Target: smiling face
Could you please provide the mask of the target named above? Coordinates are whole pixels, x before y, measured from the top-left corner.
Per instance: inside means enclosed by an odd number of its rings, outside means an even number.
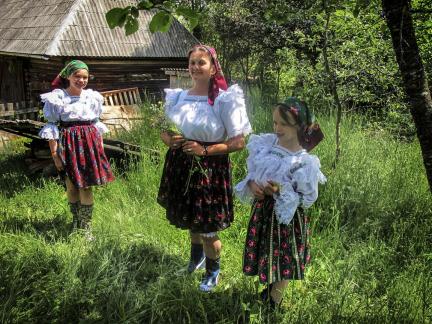
[[[210,78],[215,74],[216,70],[212,61],[209,53],[204,49],[197,49],[190,53],[189,58],[189,63],[188,68],[192,79],[196,82],[209,82]]]
[[[287,144],[299,144],[298,133],[299,127],[294,118],[290,112],[281,112],[282,107],[276,107],[273,112],[273,125],[274,131],[278,138],[281,145],[284,146]]]
[[[69,76],[67,78],[68,82],[69,80],[69,85],[68,89],[69,91],[74,93],[78,92],[79,93],[87,86],[89,77],[89,72],[85,69],[78,69],[73,73]]]

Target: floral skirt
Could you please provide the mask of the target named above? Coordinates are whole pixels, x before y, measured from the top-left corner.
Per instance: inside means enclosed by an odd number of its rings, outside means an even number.
[[[100,185],[113,181],[114,177],[109,163],[103,148],[102,138],[99,132],[93,124],[84,122],[80,122],[69,126],[60,128],[60,136],[58,149],[66,174],[74,185],[78,188],[83,188],[91,186]]]
[[[228,154],[202,157],[186,155],[181,149],[169,149],[166,155],[165,162],[157,199],[158,203],[166,209],[166,216],[170,223],[181,229],[188,229],[194,233],[210,233],[219,231],[229,227],[234,218],[230,160]]]
[[[304,278],[305,265],[310,262],[309,229],[309,220],[304,214],[301,208],[297,209],[293,219],[288,225],[278,223],[277,219],[274,212],[274,199],[268,195],[264,200],[255,200],[252,210],[248,228],[243,260],[243,271],[245,275],[258,275],[260,283],[269,284],[283,280],[302,279]]]

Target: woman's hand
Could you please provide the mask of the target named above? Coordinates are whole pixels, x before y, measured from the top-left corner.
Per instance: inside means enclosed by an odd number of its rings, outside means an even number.
[[[248,185],[254,197],[260,200],[264,199],[264,192],[262,188],[254,181],[253,180],[249,180],[248,183]]]
[[[278,193],[280,192],[279,184],[271,180],[268,180],[266,186],[265,185],[263,189],[266,196],[267,195],[273,196],[273,194]]]
[[[181,147],[185,140],[182,135],[171,135],[167,132],[163,132],[162,134],[161,132],[161,138],[165,145],[166,145],[172,149],[177,149]]]
[[[182,146],[182,148],[183,152],[189,155],[205,156],[205,150],[203,146],[195,141],[186,141]]]

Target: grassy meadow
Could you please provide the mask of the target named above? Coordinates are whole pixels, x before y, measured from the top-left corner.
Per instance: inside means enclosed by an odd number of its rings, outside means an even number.
[[[386,130],[370,127],[366,119],[345,116],[342,125],[342,154],[339,163],[334,168],[335,137],[335,118],[331,116],[318,116],[326,138],[314,151],[321,159],[322,169],[329,181],[320,188],[320,198],[309,211],[312,219],[312,260],[304,281],[290,283],[280,312],[269,314],[257,298],[258,281],[241,274],[242,252],[250,208],[235,201],[236,220],[232,227],[221,233],[223,246],[220,283],[214,293],[204,294],[197,289],[202,272],[187,275],[183,270],[188,262],[189,246],[187,232],[175,229],[165,220],[164,211],[156,202],[156,198],[165,150],[151,121],[157,107],[145,106],[142,111],[147,118],[131,132],[123,135],[125,139],[140,143],[143,148],[143,158],[131,165],[127,172],[116,168],[117,179],[113,184],[95,190],[94,242],[88,242],[78,234],[69,234],[71,219],[62,185],[58,181],[26,176],[23,141],[17,141],[9,145],[0,155],[0,323],[54,322],[59,323],[97,322],[122,323],[263,323],[267,322],[300,323],[430,323],[432,316],[432,201],[425,175],[418,143],[400,142],[387,135]],[[232,155],[234,183],[238,181],[245,173],[246,150]],[[256,111],[251,121],[256,132],[268,131],[270,112]]]

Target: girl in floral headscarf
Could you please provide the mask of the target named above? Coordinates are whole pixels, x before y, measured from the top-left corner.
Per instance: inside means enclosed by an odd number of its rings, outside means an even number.
[[[52,83],[53,91],[40,95],[44,104],[43,113],[48,122],[40,131],[39,136],[49,141],[49,145],[54,163],[58,171],[65,176],[66,190],[70,208],[73,216],[72,228],[74,231],[80,229],[84,231],[88,239],[92,239],[90,229],[93,207],[93,201],[92,186],[106,184],[114,179],[109,163],[103,149],[102,134],[108,131],[107,127],[99,121],[104,100],[99,92],[85,88],[88,82],[89,72],[88,66],[84,62],[77,60],[71,60],[62,70]]]
[[[320,163],[317,157],[308,153],[324,137],[318,125],[314,123],[314,116],[305,103],[291,96],[283,103],[277,105],[273,112],[274,133],[268,134],[252,135],[247,145],[249,156],[247,160],[248,174],[234,189],[240,200],[253,203],[244,252],[243,271],[246,275],[257,275],[260,282],[268,285],[261,293],[262,301],[268,301],[273,309],[281,302],[283,292],[289,280],[303,279],[305,267],[309,260],[309,221],[303,209],[311,206],[318,196],[318,183],[325,183],[325,178],[320,169]]]
[[[228,88],[224,78],[214,49],[204,45],[196,45],[188,53],[189,71],[193,84],[191,89],[166,89],[165,115],[177,128],[179,132],[165,131],[161,133],[162,140],[169,148],[166,158],[158,195],[158,203],[165,208],[169,222],[179,228],[189,230],[191,245],[191,254],[187,271],[191,273],[205,265],[206,270],[199,287],[201,291],[209,292],[217,285],[220,267],[221,242],[217,233],[229,227],[234,218],[231,179],[231,168],[228,154],[243,148],[245,144],[244,137],[252,131],[247,115],[243,93],[238,84]]]

